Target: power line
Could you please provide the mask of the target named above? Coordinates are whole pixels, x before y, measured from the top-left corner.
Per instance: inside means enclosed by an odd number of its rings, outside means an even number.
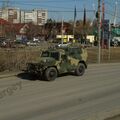
[[[33,6],[38,7],[46,7],[57,8],[60,9],[58,8],[65,9],[74,9],[69,7],[64,7],[52,6],[47,5],[43,4],[38,4],[26,3],[19,3],[18,5],[27,6],[25,5],[29,6],[27,5],[31,6],[35,7]],[[17,5],[16,3],[13,4]]]
[[[25,3],[21,3],[21,5],[27,5],[34,6],[44,7],[42,6],[47,7],[56,8],[60,9],[59,8],[65,9],[69,9],[65,11],[64,9],[63,11],[61,10],[62,11],[58,10],[60,11],[56,10],[48,10],[51,12],[75,12],[71,10],[73,10],[73,8],[61,7],[54,6],[44,5],[43,4],[41,5],[36,4],[36,5],[35,4]],[[87,12],[96,12],[93,10],[87,10]],[[77,12],[83,12],[83,10],[77,10]]]
[[[114,17],[114,14],[110,13],[110,11],[105,11],[105,13],[109,15]],[[117,15],[116,17],[120,19],[120,16]]]
[[[75,11],[60,11],[52,10],[48,10],[48,12],[73,12]],[[94,12],[94,10],[86,10],[86,12]],[[76,12],[85,12],[82,10],[78,10]]]
[[[115,2],[113,3],[106,1],[105,3],[107,6],[108,4],[110,8],[111,6],[114,7],[115,7]],[[117,2],[117,3],[119,7],[120,3]]]

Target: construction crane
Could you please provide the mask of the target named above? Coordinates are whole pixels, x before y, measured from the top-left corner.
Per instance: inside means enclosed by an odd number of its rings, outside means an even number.
[[[3,0],[2,8],[5,9],[3,8],[8,8],[9,6],[9,0]]]

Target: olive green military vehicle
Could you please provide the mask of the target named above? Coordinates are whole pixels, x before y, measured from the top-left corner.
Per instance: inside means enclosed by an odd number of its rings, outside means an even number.
[[[87,53],[86,49],[81,47],[75,46],[68,46],[70,47],[60,48],[51,48],[44,51],[42,53],[38,61],[32,63],[28,63],[27,66],[27,71],[28,73],[36,75],[41,76],[42,79],[50,81],[55,79],[59,74],[73,72],[78,76],[82,76],[85,72],[85,70],[87,67]]]

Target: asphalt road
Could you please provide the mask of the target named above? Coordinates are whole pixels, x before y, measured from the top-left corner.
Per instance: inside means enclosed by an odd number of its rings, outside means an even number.
[[[0,120],[103,120],[108,117],[120,114],[120,63],[113,63],[111,64],[99,64],[89,65],[84,76],[79,77],[72,75],[64,75],[51,82],[42,81],[31,79],[25,74],[22,73],[18,75],[0,79]]]

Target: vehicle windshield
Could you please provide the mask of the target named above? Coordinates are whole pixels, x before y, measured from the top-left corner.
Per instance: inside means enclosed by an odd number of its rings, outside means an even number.
[[[53,52],[45,51],[44,53],[43,51],[41,57],[51,57],[55,59],[55,60],[59,60],[59,56],[60,56],[59,52]]]
[[[49,57],[49,52],[47,51],[44,52],[43,51],[41,57]]]
[[[69,50],[69,54],[72,55],[77,54],[81,54],[82,52],[82,50],[78,48],[70,48]]]

